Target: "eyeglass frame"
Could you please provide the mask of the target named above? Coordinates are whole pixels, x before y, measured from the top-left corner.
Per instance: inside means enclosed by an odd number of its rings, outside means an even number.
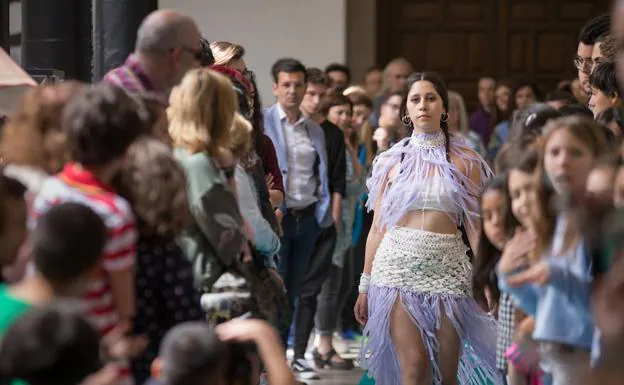
[[[594,63],[592,58],[591,57],[587,57],[583,58],[577,55],[573,60],[574,65],[576,69],[588,74],[590,73]]]

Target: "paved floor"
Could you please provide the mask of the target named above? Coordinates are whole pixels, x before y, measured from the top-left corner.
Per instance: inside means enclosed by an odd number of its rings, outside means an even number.
[[[309,385],[354,385],[358,384],[363,372],[361,369],[357,368],[350,371],[319,371],[320,380],[307,381],[305,382]]]

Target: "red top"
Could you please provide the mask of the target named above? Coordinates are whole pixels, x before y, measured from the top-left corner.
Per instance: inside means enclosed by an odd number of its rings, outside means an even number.
[[[274,183],[273,190],[278,190],[284,193],[285,191],[281,171],[279,167],[275,149],[274,145],[271,140],[267,135],[263,134],[263,145],[265,150],[262,159],[263,167],[266,173],[273,176]]]

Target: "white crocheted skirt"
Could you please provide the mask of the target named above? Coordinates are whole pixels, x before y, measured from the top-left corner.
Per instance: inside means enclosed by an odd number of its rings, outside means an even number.
[[[402,227],[394,227],[387,232],[379,247],[374,259],[371,277],[371,284],[380,287],[389,287],[425,293],[435,293],[460,296],[471,296],[471,267],[469,259],[466,253],[467,249],[463,242],[460,234],[443,234]]]
[[[393,306],[397,300],[409,314],[420,331],[423,342],[429,355],[432,383],[438,385],[442,382],[439,360],[440,345],[436,335],[444,315],[450,320],[463,343],[458,374],[460,385],[500,384],[502,380],[495,367],[496,321],[479,307],[472,297],[471,278],[471,265],[460,234],[442,234],[401,227],[394,227],[386,232],[374,259],[368,298],[369,318],[364,332],[365,336],[361,353],[361,364],[375,380],[377,385],[394,385],[402,383],[398,357],[390,333],[390,317]]]

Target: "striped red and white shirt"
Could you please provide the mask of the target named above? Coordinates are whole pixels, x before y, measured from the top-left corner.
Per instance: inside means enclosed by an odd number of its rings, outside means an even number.
[[[28,225],[31,230],[36,226],[37,218],[55,205],[65,202],[74,202],[84,204],[99,214],[108,228],[109,234],[99,268],[93,276],[88,289],[83,296],[86,315],[100,333],[104,335],[111,331],[119,323],[120,319],[114,300],[110,283],[109,273],[133,268],[135,264],[137,240],[138,236],[134,218],[130,204],[126,200],[119,196],[108,186],[97,180],[93,173],[74,163],[68,163],[60,173],[47,179],[43,184],[40,192],[33,203]]]

